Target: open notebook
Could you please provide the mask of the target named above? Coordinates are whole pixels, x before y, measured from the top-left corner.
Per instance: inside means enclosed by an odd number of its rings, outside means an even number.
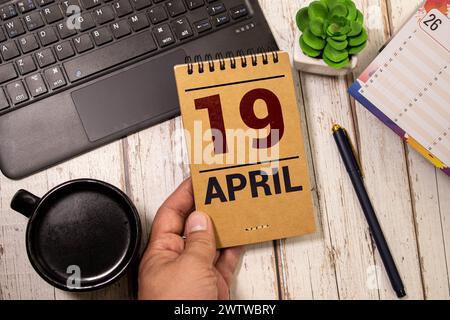
[[[449,14],[450,0],[428,0],[419,9],[349,89],[350,94],[436,166],[450,176],[450,23]]]

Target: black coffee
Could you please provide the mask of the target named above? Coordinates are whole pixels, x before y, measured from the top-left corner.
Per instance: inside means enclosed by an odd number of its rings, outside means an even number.
[[[81,271],[81,286],[91,286],[102,280],[110,274],[115,273],[128,258],[130,242],[135,236],[135,227],[133,227],[133,219],[126,202],[118,197],[114,192],[107,188],[99,188],[97,184],[94,189],[90,189],[90,184],[79,184],[67,189],[63,188],[50,195],[43,207],[40,207],[33,218],[35,222],[29,235],[29,244],[32,252],[34,251],[37,258],[36,267],[60,282],[65,283],[66,279],[73,274],[73,266]]]

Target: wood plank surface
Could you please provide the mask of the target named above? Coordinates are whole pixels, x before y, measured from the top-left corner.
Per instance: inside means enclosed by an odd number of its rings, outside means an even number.
[[[371,198],[379,220],[407,290],[408,298],[419,299],[423,297],[415,231],[407,170],[407,164],[402,140],[397,137],[394,133],[363,107],[356,103],[355,112],[355,122],[358,128],[357,133],[361,161],[365,177],[366,186]],[[361,56],[361,65],[355,70],[354,77],[358,75],[377,54],[382,45],[388,40],[390,31],[385,18],[388,14],[386,4],[381,1],[355,1],[358,7],[363,8],[367,28],[369,32],[369,43],[368,47]],[[391,299],[396,298],[385,273],[381,259],[376,250],[375,261],[375,266],[380,298],[385,299]]]
[[[294,72],[294,76],[306,145],[308,153],[318,232],[310,236],[260,244],[247,247],[230,294],[236,299],[391,299],[395,298],[356,197],[331,135],[331,126],[336,122],[347,128],[361,159],[367,187],[388,241],[403,278],[410,299],[450,299],[450,179],[403,143],[399,138],[362,106],[350,99],[347,89],[350,84],[377,54],[378,50],[415,10],[420,0],[356,0],[356,4],[364,13],[369,34],[368,48],[359,56],[359,66],[351,76],[333,78]],[[27,219],[9,208],[9,202],[16,191],[22,188],[41,196],[52,187],[71,179],[89,177],[110,182],[125,191],[135,203],[141,217],[144,237],[141,250],[145,247],[154,215],[162,202],[189,174],[189,169],[181,121],[178,117],[23,180],[12,181],[0,175],[0,299],[131,299],[136,288],[131,274],[112,287],[92,293],[74,294],[61,291],[50,286],[35,273],[28,260],[25,248],[25,232]],[[297,40],[294,16],[298,9],[308,4],[311,0],[259,0],[280,48],[291,53]]]
[[[38,196],[42,196],[53,187],[68,180],[82,178],[93,178],[108,182],[125,191],[125,185],[121,142],[116,142],[67,162],[20,181],[12,181],[0,175],[0,226],[1,230],[0,237],[0,295],[2,299],[99,299],[105,298],[124,299],[130,297],[130,290],[127,277],[123,279],[113,286],[106,289],[90,293],[78,294],[69,293],[56,289],[49,285],[36,274],[29,261],[26,253],[25,242],[26,218],[10,209],[9,203],[16,191],[20,189],[25,189]]]
[[[278,263],[280,278],[280,292],[283,299],[322,299],[327,298],[334,299],[338,297],[336,285],[336,281],[332,255],[328,239],[324,235],[322,222],[319,214],[320,210],[316,184],[315,170],[312,156],[306,112],[299,75],[293,70],[295,83],[298,92],[299,108],[301,115],[303,134],[308,155],[312,188],[314,196],[315,209],[318,232],[314,235],[280,241],[277,245]],[[304,1],[277,2],[269,1],[259,1],[265,11],[271,13],[266,15],[280,49],[292,53],[296,40],[295,31],[296,27],[293,19],[287,17],[294,17],[298,8],[304,5]],[[290,23],[280,23],[280,17],[284,17]]]
[[[408,145],[405,150],[408,162],[408,170],[416,232],[424,293],[426,299],[450,299],[449,291],[448,246],[449,225],[444,223],[450,212],[449,206],[444,203],[448,197],[442,197],[442,194],[450,194],[450,179],[441,172],[433,167],[430,163]],[[396,33],[405,21],[405,17],[411,16],[415,12],[422,1],[418,0],[388,0],[391,33]]]

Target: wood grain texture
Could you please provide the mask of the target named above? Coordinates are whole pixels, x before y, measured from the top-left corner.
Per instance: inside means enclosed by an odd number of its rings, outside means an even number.
[[[331,124],[338,123],[347,128],[362,161],[367,186],[387,238],[404,280],[409,298],[450,299],[450,196],[450,179],[435,169],[422,157],[404,145],[401,140],[364,108],[349,98],[347,88],[351,82],[377,54],[378,50],[412,13],[420,1],[400,0],[356,0],[357,5],[364,12],[369,33],[369,45],[360,57],[360,65],[353,75],[345,78],[334,78],[303,74],[294,74],[314,193],[318,232],[310,236],[248,246],[240,264],[231,293],[234,299],[393,299],[394,297],[358,202],[331,135]],[[23,188],[40,196],[58,184],[70,179],[89,177],[107,181],[127,192],[134,202],[141,216],[144,236],[141,250],[145,248],[154,215],[163,201],[190,174],[180,118],[176,118],[21,181],[11,181],[0,175],[0,299],[131,299],[136,289],[132,274],[111,287],[94,293],[72,294],[55,289],[45,283],[33,270],[26,255],[24,239],[27,219],[9,209],[9,201],[17,190]],[[259,0],[280,48],[292,53],[295,42],[295,26],[293,18],[297,10],[311,0]]]
[[[316,173],[317,190],[319,195],[319,205],[321,212],[321,223],[328,255],[335,272],[337,281],[338,297],[342,299],[353,299],[357,297],[367,299],[378,299],[377,292],[367,288],[366,284],[367,280],[366,272],[373,264],[372,247],[369,234],[357,200],[331,134],[331,128],[334,123],[338,123],[347,128],[351,138],[355,140],[352,114],[349,100],[346,94],[347,84],[345,78],[337,79],[305,74],[301,77],[309,130]]]
[[[0,176],[0,225],[1,229],[0,238],[0,295],[1,299],[125,299],[130,297],[130,292],[127,277],[107,289],[85,294],[74,294],[61,291],[50,286],[36,274],[27,257],[25,245],[25,234],[27,219],[9,208],[9,203],[15,192],[20,189],[25,189],[39,196],[43,195],[53,187],[70,179],[85,178],[93,178],[108,182],[125,191],[125,186],[121,142],[116,142],[40,173],[29,178],[19,181],[12,181]]]
[[[450,197],[448,196],[450,193],[450,179],[445,175],[441,172],[437,172],[437,183],[441,217],[442,227],[442,232],[444,239],[444,243],[445,253],[447,264],[447,280],[444,276],[440,281],[445,282],[445,279],[450,288]],[[444,295],[439,299],[447,297],[448,296]],[[443,252],[437,254],[443,255]]]
[[[425,299],[449,299],[448,261],[448,253],[449,247],[445,245],[449,232],[449,226],[445,224],[445,219],[450,212],[449,208],[445,206],[446,197],[442,199],[441,194],[450,194],[449,179],[442,179],[443,174],[436,169],[426,160],[408,145],[406,151],[408,162],[408,169],[417,238],[418,249],[421,266],[421,270]],[[415,11],[422,1],[400,0],[389,0],[390,17],[389,21],[392,33],[396,33],[405,21],[404,17],[410,16]]]
[[[315,169],[317,189],[319,195],[320,223],[322,228],[325,252],[319,273],[313,284],[321,283],[316,281],[326,275],[328,288],[316,288],[316,292],[337,297],[343,299],[353,299],[357,298],[372,299],[378,299],[378,291],[367,286],[368,272],[374,264],[373,248],[364,218],[361,213],[359,205],[337,151],[331,132],[331,128],[334,123],[338,123],[347,128],[352,139],[356,141],[352,107],[346,91],[348,86],[346,78],[334,78],[303,74],[301,80]],[[311,266],[317,271],[318,265]],[[331,281],[335,274],[335,284]],[[295,265],[287,261],[288,266]]]
[[[407,290],[408,298],[419,299],[423,297],[423,291],[421,285],[421,278],[411,201],[406,160],[402,141],[394,133],[363,107],[356,102],[355,115],[361,163],[364,171],[367,190],[370,195],[379,220]],[[386,7],[382,1],[359,1],[355,1],[358,7],[363,8],[366,24],[369,34],[369,44],[362,57],[366,56],[355,73],[355,78],[377,53],[383,43],[388,40],[387,34],[391,31],[385,29],[387,24],[384,18],[387,14]],[[396,298],[385,273],[381,259],[376,250],[375,261],[380,298],[387,299]]]
[[[329,298],[334,299],[338,298],[335,275],[329,248],[326,244],[322,229],[323,228],[319,214],[320,210],[316,190],[316,181],[313,160],[311,156],[311,147],[309,143],[309,134],[305,106],[298,74],[294,72],[295,86],[298,90],[299,102],[299,108],[302,122],[303,136],[306,141],[305,145],[309,158],[309,164],[311,176],[311,183],[314,194],[318,232],[311,236],[284,240],[278,243],[278,249],[281,299],[296,299]],[[259,1],[265,12],[271,12],[266,17],[274,33],[281,50],[292,52],[296,41],[295,36],[295,22],[291,17],[295,16],[297,9],[304,5],[305,1],[276,2],[270,1]],[[280,17],[284,17],[289,23],[280,24]]]

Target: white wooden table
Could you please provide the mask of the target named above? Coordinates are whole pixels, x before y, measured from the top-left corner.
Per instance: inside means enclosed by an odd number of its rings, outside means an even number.
[[[438,171],[367,111],[349,98],[346,90],[352,81],[375,56],[379,48],[402,24],[419,4],[420,0],[357,0],[357,6],[364,11],[369,32],[369,44],[354,75],[344,78],[332,78],[303,74],[296,77],[303,127],[311,165],[318,230],[316,235],[266,243],[248,247],[238,272],[232,295],[235,299],[391,299],[395,298],[370,235],[360,207],[330,134],[331,125],[336,122],[346,127],[357,145],[362,162],[367,186],[386,236],[401,273],[410,299],[449,299],[450,255],[450,178]],[[132,198],[141,214],[144,226],[144,234],[148,234],[154,214],[161,203],[189,173],[184,146],[180,138],[172,138],[172,133],[181,126],[181,119],[177,118],[154,127],[21,181],[12,181],[0,176],[0,299],[30,299],[129,298],[132,291],[130,278],[122,280],[112,287],[98,292],[79,295],[64,292],[47,285],[33,270],[27,258],[24,241],[27,219],[9,209],[9,203],[16,190],[25,188],[38,195],[67,180],[82,177],[92,177],[110,182],[124,190]],[[260,0],[280,48],[293,53],[295,25],[293,18],[297,10],[309,1],[295,0]]]

